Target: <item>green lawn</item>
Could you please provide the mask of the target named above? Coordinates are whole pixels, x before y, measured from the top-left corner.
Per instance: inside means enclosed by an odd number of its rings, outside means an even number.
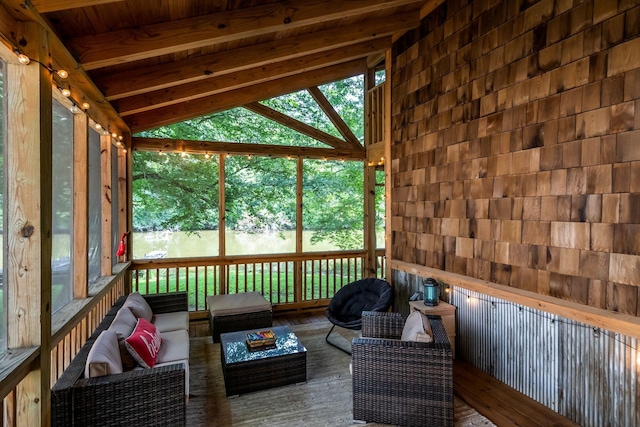
[[[176,281],[176,269],[164,269],[139,271],[136,285],[136,276],[132,280],[132,288],[144,294],[149,294],[180,291],[187,291],[189,295],[189,305],[191,310],[205,310],[205,296],[220,294],[220,278],[218,269],[208,268],[205,275],[205,267],[179,268]],[[292,268],[277,270],[255,270],[241,268],[229,268],[227,280],[228,286],[226,293],[259,292],[274,304],[294,303],[294,274]],[[359,264],[356,269],[352,268],[349,275],[346,271],[325,271],[312,273],[308,272],[303,279],[305,286],[303,292],[302,299],[308,301],[326,298],[331,298],[338,289],[350,282],[361,278]]]

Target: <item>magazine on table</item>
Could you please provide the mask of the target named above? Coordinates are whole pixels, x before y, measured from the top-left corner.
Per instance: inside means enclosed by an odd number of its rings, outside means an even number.
[[[252,332],[246,334],[246,339],[247,345],[251,348],[258,348],[262,349],[269,348],[275,348],[276,336],[272,330],[266,330],[262,331]]]

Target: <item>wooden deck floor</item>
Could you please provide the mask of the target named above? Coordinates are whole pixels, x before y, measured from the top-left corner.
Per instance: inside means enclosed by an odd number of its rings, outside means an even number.
[[[499,426],[575,426],[575,424],[551,410],[536,402],[468,364],[456,361],[454,367],[454,393],[456,397],[455,413],[456,417],[455,427],[461,427],[492,426],[491,422]],[[220,394],[206,399],[206,404],[191,400],[187,411],[192,412],[188,417],[191,425],[218,425],[208,422],[212,414],[210,408],[217,408],[216,412],[228,413],[224,402],[220,401]],[[284,325],[291,326],[295,325],[326,326],[328,331],[330,325],[323,313],[306,313],[286,316],[275,315],[273,322],[275,326]],[[231,415],[227,414],[228,422],[220,425],[246,425],[242,422],[236,422]],[[210,355],[195,355],[195,364],[199,359],[210,360]],[[203,424],[196,424],[201,415],[193,416],[193,412],[201,414]],[[192,383],[196,383],[201,380],[192,376]],[[206,349],[214,345],[208,342]],[[198,406],[205,406],[210,409],[203,409]],[[285,423],[277,425],[289,425]]]

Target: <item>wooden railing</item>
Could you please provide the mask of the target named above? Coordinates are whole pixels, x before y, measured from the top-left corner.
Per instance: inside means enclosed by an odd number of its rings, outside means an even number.
[[[113,276],[100,278],[99,282],[90,287],[91,298],[74,300],[54,316],[53,331],[51,346],[51,384],[54,384],[66,368],[118,298],[125,293],[125,283],[126,267]],[[66,317],[65,313],[70,313]]]
[[[53,386],[117,299],[125,293],[126,276],[128,264],[124,263],[115,267],[113,275],[100,278],[97,282],[90,286],[88,298],[73,300],[52,316],[51,365],[50,384]],[[1,425],[10,426],[16,425],[18,383],[27,377],[31,369],[30,365],[39,354],[40,348],[18,348],[5,353],[4,359],[11,362],[6,369],[11,371],[0,388],[2,403],[0,411],[0,417],[3,421]]]
[[[189,295],[189,306],[192,311],[206,311],[206,296],[230,293],[251,292],[259,292],[274,305],[274,310],[291,310],[326,306],[336,291],[346,284],[363,277],[365,251],[349,251],[347,252],[336,252],[197,258],[137,260],[131,263],[132,290],[145,294],[149,294],[178,291],[186,291]],[[384,250],[376,251],[378,277],[384,277]]]

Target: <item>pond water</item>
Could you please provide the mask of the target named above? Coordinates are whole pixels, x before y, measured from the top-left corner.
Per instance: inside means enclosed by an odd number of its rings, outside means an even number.
[[[134,259],[144,258],[149,253],[152,258],[154,253],[169,258],[212,256],[218,256],[219,235],[217,230],[213,231],[202,231],[195,233],[163,231],[155,232],[133,233],[133,241]],[[279,253],[295,253],[295,231],[289,231],[257,234],[232,231],[226,231],[226,251],[228,255],[270,254]],[[311,244],[312,231],[303,231],[303,251],[329,251],[340,250],[329,242],[321,242],[315,245]],[[384,240],[384,233],[380,232],[377,237],[378,247],[383,246]]]
[[[164,232],[146,232],[133,234],[134,259],[144,258],[146,254],[157,251],[169,258],[213,256],[218,256],[219,231],[202,231],[197,234],[182,232]],[[278,253],[295,253],[295,231],[288,231],[277,233],[266,233],[258,234],[227,231],[226,236],[227,255],[271,254]],[[303,231],[303,251],[329,251],[340,250],[329,242],[321,242],[315,245],[311,244],[312,231]],[[69,255],[70,240],[68,235],[61,236],[55,235],[53,241],[53,259]],[[380,231],[377,235],[378,247],[384,247],[384,233]],[[0,258],[4,249],[0,246]],[[3,267],[0,263],[0,272]]]

